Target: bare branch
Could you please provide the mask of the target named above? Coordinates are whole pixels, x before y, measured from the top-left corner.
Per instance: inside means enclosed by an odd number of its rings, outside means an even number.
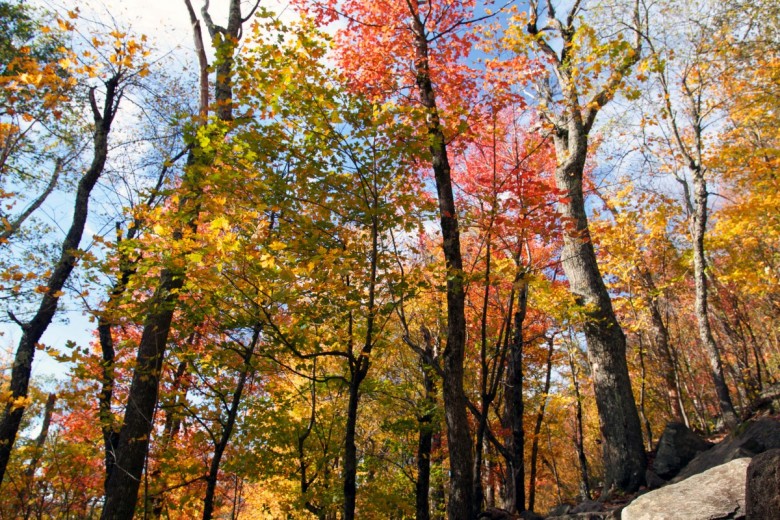
[[[55,187],[62,169],[62,158],[56,158],[55,167],[50,180],[44,191],[29,205],[27,209],[12,222],[7,225],[5,230],[0,235],[0,245],[6,242],[11,236],[17,232],[20,227],[29,216],[38,209],[51,193]]]

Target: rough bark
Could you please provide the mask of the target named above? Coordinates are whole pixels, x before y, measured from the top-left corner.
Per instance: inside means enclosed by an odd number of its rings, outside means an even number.
[[[546,405],[551,383],[553,352],[554,354],[554,337],[548,338],[548,354],[546,362],[546,370],[542,401],[536,419],[533,432],[529,482],[528,511],[534,511],[536,494],[537,468],[540,436],[545,415]]]
[[[150,438],[158,397],[160,376],[168,337],[179,291],[183,286],[186,275],[185,268],[173,262],[163,269],[156,289],[151,299],[149,311],[145,320],[123,422],[117,444],[114,469],[108,477],[106,484],[106,497],[101,520],[129,520],[133,517]],[[242,20],[240,14],[240,0],[231,0],[229,8],[229,19],[228,30],[215,25],[208,16],[208,2],[204,7],[203,12],[211,34],[212,29],[231,41],[233,50],[239,38]],[[186,227],[194,228],[198,213],[197,206],[200,188],[196,180],[185,178],[184,185],[192,190],[192,194],[183,198],[180,210],[185,212]],[[230,100],[223,97],[232,93],[230,87],[218,84],[230,80],[230,75],[225,76],[224,72],[217,76],[216,100],[217,106],[223,108],[217,115],[228,120],[232,118],[232,105]],[[197,20],[189,0],[185,0],[194,28],[195,43],[201,65],[201,77],[208,72],[203,67],[203,42],[199,41],[200,33]],[[179,230],[174,233],[174,240],[183,238],[183,231]],[[188,160],[189,167],[194,165],[194,154],[190,153]],[[200,92],[201,103],[209,97]],[[200,114],[207,110],[201,105]],[[196,208],[187,207],[193,203]],[[208,84],[201,80],[201,85]]]
[[[468,520],[476,515],[476,506],[472,498],[473,462],[465,393],[463,388],[465,343],[465,298],[458,218],[455,204],[446,141],[441,123],[428,62],[428,43],[424,24],[417,13],[413,13],[413,29],[415,36],[415,61],[416,83],[422,105],[426,108],[429,145],[437,191],[440,222],[443,242],[442,247],[446,263],[447,338],[443,356],[443,392],[450,461],[450,481],[447,513],[450,520]]]
[[[566,194],[558,208],[568,229],[564,233],[564,245],[562,253],[562,263],[568,279],[571,291],[580,305],[584,305],[586,318],[584,328],[602,434],[606,489],[615,488],[626,491],[635,491],[643,484],[646,465],[640,423],[631,387],[626,360],[626,340],[612,307],[611,300],[600,273],[589,232],[583,193],[582,179],[587,149],[587,135],[559,134],[555,140],[559,158],[568,157],[556,171],[557,186]]]
[[[430,520],[430,492],[431,460],[433,441],[434,426],[433,422],[435,414],[436,400],[436,391],[432,367],[434,352],[429,340],[426,345],[425,356],[421,356],[424,392],[423,401],[423,409],[417,418],[419,427],[418,440],[418,446],[416,458],[417,472],[417,480],[415,484],[416,520]]]
[[[564,226],[561,260],[571,291],[577,303],[583,306],[585,318],[584,329],[601,428],[606,490],[636,491],[644,482],[646,462],[638,414],[632,392],[626,361],[626,339],[613,310],[610,297],[600,273],[589,229],[583,190],[584,167],[588,152],[588,136],[599,112],[613,97],[623,79],[640,59],[641,45],[639,3],[634,4],[635,42],[600,89],[588,100],[581,102],[569,54],[574,48],[572,44],[576,29],[575,24],[580,3],[575,1],[564,22],[557,19],[551,2],[547,2],[548,28],[554,29],[564,41],[560,54],[549,45],[537,25],[538,2],[531,1],[531,18],[526,30],[535,37],[538,50],[551,60],[553,72],[562,90],[561,113],[546,110],[543,115],[554,126],[553,137],[558,165],[555,172],[556,185],[563,195],[557,206]],[[542,93],[546,99],[553,100],[549,83]]]
[[[707,267],[706,263],[704,239],[707,222],[707,190],[706,181],[701,167],[694,164],[692,169],[694,190],[694,212],[692,218],[691,229],[693,246],[694,276],[696,294],[695,308],[700,339],[706,351],[722,418],[727,428],[732,429],[737,425],[738,421],[727,384],[725,379],[720,351],[713,336],[709,319],[708,286],[706,272]]]
[[[4,411],[0,425],[0,482],[2,482],[10,456],[21,422],[25,407],[18,404],[27,397],[35,348],[54,317],[63,288],[78,260],[78,248],[86,225],[90,195],[104,169],[108,151],[108,136],[122,95],[121,76],[117,75],[104,82],[106,90],[102,110],[98,107],[93,88],[90,92],[90,100],[94,123],[93,143],[94,149],[92,162],[78,183],[71,225],[62,244],[60,256],[53,268],[40,304],[34,316],[29,322],[23,323],[11,316],[21,327],[23,332],[15,356],[12,368],[10,384],[11,398]]]
[[[569,363],[576,402],[575,423],[576,428],[574,441],[578,457],[580,479],[579,483],[580,495],[583,500],[587,500],[591,499],[588,467],[586,455],[584,449],[584,443],[581,394],[579,390],[579,385],[578,372],[575,359],[570,346],[569,355]]]
[[[528,288],[527,283],[520,274],[517,281],[520,285],[517,295],[517,305],[514,315],[514,330],[508,357],[505,397],[505,411],[510,432],[507,444],[510,455],[507,470],[507,502],[505,506],[510,513],[518,513],[525,510],[525,467],[524,460],[525,442],[524,429],[523,366],[523,357],[524,343],[523,330],[527,309],[527,300]]]

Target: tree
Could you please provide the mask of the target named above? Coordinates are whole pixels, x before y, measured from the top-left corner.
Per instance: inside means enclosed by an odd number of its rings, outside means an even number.
[[[416,95],[413,101],[421,120],[421,140],[427,140],[430,164],[436,184],[442,244],[446,269],[447,320],[446,343],[442,358],[445,377],[442,381],[450,460],[449,519],[468,518],[475,516],[480,505],[473,500],[473,463],[465,395],[463,387],[466,325],[465,320],[465,285],[456,202],[453,188],[449,149],[458,125],[469,112],[466,100],[473,91],[474,83],[467,68],[460,63],[468,54],[475,37],[468,29],[475,20],[472,2],[400,2],[389,5],[349,1],[342,2],[315,2],[305,7],[314,11],[321,22],[326,23],[343,16],[347,26],[337,37],[340,59],[351,71],[349,76],[355,79],[354,87],[381,101],[389,101],[403,90],[412,87]],[[406,67],[411,61],[412,71]]]
[[[158,287],[152,296],[139,343],[137,360],[124,418],[115,449],[115,460],[106,482],[106,498],[102,518],[132,518],[134,512],[152,425],[151,418],[157,403],[160,372],[165,356],[166,344],[179,291],[184,285],[186,270],[182,257],[174,253],[177,258],[169,259],[161,273]],[[241,25],[248,20],[242,17],[239,0],[231,0],[227,28],[216,26],[208,14],[208,3],[202,10],[214,44],[220,54],[215,99],[219,121],[227,125],[232,119],[232,56],[241,33]],[[175,240],[182,241],[187,227],[191,233],[198,216],[198,203],[203,187],[200,183],[202,168],[207,167],[211,153],[206,139],[206,149],[193,148],[188,159],[188,168],[182,183],[185,191],[178,213],[183,224],[172,233]],[[198,52],[201,78],[200,115],[205,118],[208,114],[207,67],[204,56],[204,47],[198,22],[191,4],[186,2],[193,25],[195,45]]]
[[[670,153],[678,163],[673,172],[683,190],[683,201],[688,216],[693,257],[695,292],[695,310],[700,340],[706,351],[710,365],[714,388],[718,397],[721,416],[728,429],[734,428],[738,421],[724,373],[722,355],[713,335],[710,319],[707,272],[707,264],[704,241],[708,223],[708,167],[705,163],[705,132],[708,125],[707,119],[717,108],[715,99],[709,94],[719,76],[717,72],[718,66],[709,59],[707,37],[713,30],[706,21],[702,20],[684,32],[691,39],[683,44],[687,48],[674,51],[675,58],[671,60],[666,47],[648,37],[653,63],[652,70],[656,71],[663,98],[662,115],[664,124],[668,124]],[[702,17],[707,17],[707,7],[703,4],[697,9]]]
[[[112,51],[108,56],[109,64],[85,63],[79,70],[84,76],[99,78],[104,88],[102,104],[98,102],[95,87],[90,87],[88,97],[93,120],[93,132],[92,136],[93,152],[91,163],[79,180],[74,204],[72,222],[62,243],[60,257],[52,267],[47,281],[41,285],[38,292],[42,295],[38,309],[29,321],[23,322],[11,315],[12,319],[19,325],[23,333],[16,351],[10,382],[10,397],[4,405],[3,417],[0,421],[0,482],[3,477],[18,430],[24,410],[36,346],[53,319],[64,287],[79,258],[78,249],[88,217],[90,195],[104,169],[108,153],[108,137],[125,90],[138,75],[144,74],[145,66],[138,61],[143,51],[139,43],[117,30],[112,35]],[[72,29],[71,23],[61,20],[61,24],[67,29]],[[87,52],[88,59],[94,59],[94,55]]]
[[[621,30],[610,39],[601,43],[593,27],[578,20],[582,4],[575,1],[566,14],[565,20],[559,19],[553,2],[547,2],[545,27],[539,25],[540,8],[537,1],[530,4],[529,17],[514,22],[527,29],[526,44],[536,49],[549,68],[559,90],[554,92],[551,78],[541,83],[539,93],[541,100],[540,111],[554,142],[558,166],[555,175],[558,188],[563,194],[558,206],[564,226],[561,261],[577,304],[584,305],[588,317],[584,327],[604,442],[605,490],[635,491],[643,484],[646,464],[638,415],[631,388],[626,360],[626,343],[624,334],[615,316],[610,297],[600,273],[588,225],[583,184],[589,137],[599,111],[614,97],[624,79],[641,57],[641,21],[638,1],[633,4],[626,27],[634,43],[627,42]],[[548,33],[553,34],[562,46],[558,53],[551,44]],[[608,66],[608,75],[601,71]]]

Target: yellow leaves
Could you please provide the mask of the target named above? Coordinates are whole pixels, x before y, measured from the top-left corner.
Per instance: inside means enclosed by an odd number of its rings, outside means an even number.
[[[153,231],[156,235],[161,236],[165,233],[165,229],[161,224],[157,223],[152,226]]]
[[[10,406],[12,412],[13,411],[21,408],[25,408],[30,405],[32,401],[30,397],[20,396],[14,398],[12,390],[4,390],[0,395],[0,402],[4,408],[5,407]]]
[[[75,27],[71,22],[61,19],[58,18],[56,21],[59,29],[60,30],[64,32],[68,32],[72,31],[76,28]]]
[[[268,269],[272,269],[276,266],[276,262],[273,256],[269,254],[265,253],[259,256],[258,264],[261,268]]]
[[[223,216],[215,218],[209,225],[209,229],[213,231],[225,230],[229,229],[229,222],[227,218]]]
[[[200,264],[202,262],[203,258],[203,254],[200,252],[192,252],[194,253],[190,253],[186,256],[188,263],[196,264]]]

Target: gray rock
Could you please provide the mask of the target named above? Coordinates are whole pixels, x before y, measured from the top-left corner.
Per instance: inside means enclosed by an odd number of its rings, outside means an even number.
[[[675,476],[698,454],[711,448],[713,444],[708,442],[681,423],[672,422],[666,426],[659,442],[655,459],[653,465],[653,470],[657,476],[665,480],[669,480]]]
[[[582,502],[578,504],[572,509],[568,512],[573,514],[580,513],[585,513],[600,512],[604,511],[603,504],[596,501],[586,499]]]
[[[738,430],[712,448],[697,455],[671,482],[679,482],[689,477],[739,458],[752,457],[767,450],[780,448],[780,420],[766,417],[742,425]]]
[[[564,503],[557,506],[551,509],[547,514],[548,517],[553,517],[565,515],[571,510],[572,506]]]
[[[492,508],[488,508],[478,515],[478,520],[512,520],[518,518],[505,510],[491,507]]]
[[[612,511],[602,511],[598,512],[569,513],[561,516],[547,517],[547,520],[619,520],[619,517]]]
[[[756,400],[749,407],[748,413],[756,413],[765,410],[775,413],[780,413],[780,382],[764,389]]]
[[[646,483],[648,490],[652,490],[661,487],[666,484],[666,480],[663,479],[656,474],[652,471],[648,469],[646,472]]]
[[[746,515],[748,520],[780,520],[780,449],[772,449],[754,457],[747,469],[746,498]]]
[[[671,484],[640,496],[622,510],[621,520],[705,520],[736,519],[745,517],[745,478],[750,459],[742,458],[708,470],[676,484]]]

